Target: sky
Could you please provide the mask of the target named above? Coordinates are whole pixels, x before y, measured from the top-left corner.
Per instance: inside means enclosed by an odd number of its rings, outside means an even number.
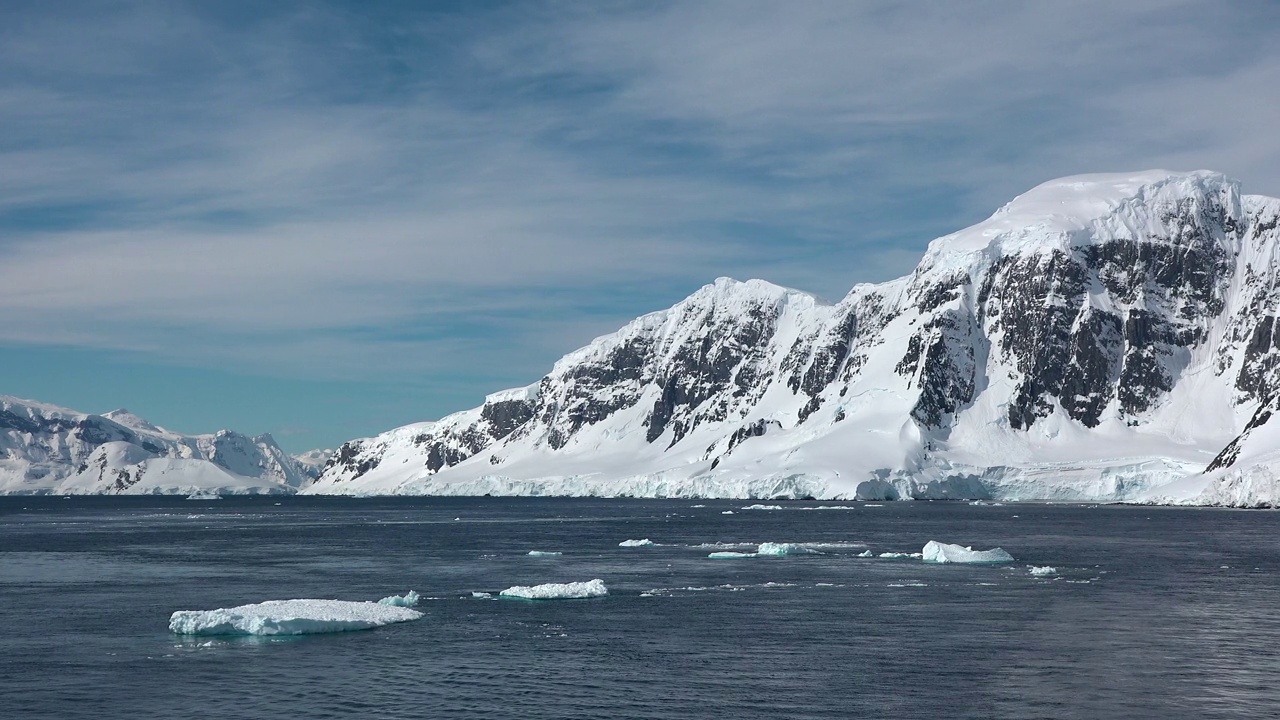
[[[124,407],[174,431],[270,433],[290,452],[322,447],[475,406],[491,391],[534,383],[564,354],[644,313],[666,308],[717,277],[760,278],[837,300],[856,284],[909,274],[930,240],[982,220],[1017,195],[1056,176],[1159,168],[1218,170],[1241,181],[1244,192],[1280,196],[1280,3],[1203,1],[890,3],[727,0],[664,2],[17,2],[0,4],[0,392],[94,413]]]

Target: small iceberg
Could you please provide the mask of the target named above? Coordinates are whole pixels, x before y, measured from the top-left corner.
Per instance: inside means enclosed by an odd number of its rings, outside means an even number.
[[[866,550],[859,554],[855,557],[865,558],[869,558],[874,557],[874,553],[870,550]]]
[[[485,599],[492,598],[492,594],[488,592],[476,591],[471,591],[471,597],[479,599]]]
[[[757,553],[749,553],[730,551],[720,551],[718,552],[713,552],[708,555],[708,558],[715,559],[730,559],[749,558],[756,557]]]
[[[651,546],[656,544],[646,538],[644,539],[630,539],[622,541],[617,545],[620,547],[638,547]]]
[[[273,600],[271,601],[206,611],[176,611],[171,616],[169,626],[170,632],[186,635],[297,635],[362,630],[422,618],[422,613],[408,608],[368,602],[310,599]]]
[[[607,595],[608,591],[602,580],[594,579],[586,582],[553,583],[531,586],[514,586],[500,592],[500,597],[535,600],[542,599],[581,599],[599,597]]]
[[[975,551],[970,547],[929,541],[923,548],[922,554],[924,562],[937,563],[952,563],[983,564],[1013,562],[1014,558],[1007,552],[1000,548],[983,551]]]
[[[527,553],[528,556],[535,557],[553,557],[560,556],[563,554],[560,552],[548,551],[542,551],[532,550]]]
[[[378,600],[378,604],[399,607],[414,607],[418,605],[421,596],[415,591],[411,590],[402,596],[395,595],[382,598]]]
[[[889,552],[885,552],[878,555],[879,558],[890,559],[920,559],[924,556],[920,553]]]
[[[733,515],[736,513],[735,512],[731,510],[721,511],[722,516],[723,515]]]
[[[1029,566],[1029,572],[1032,576],[1041,577],[1056,575],[1058,571],[1056,567],[1046,566]]]
[[[817,551],[803,545],[794,543],[780,543],[766,542],[759,545],[755,554],[762,556],[778,556],[812,554],[822,554]]]
[[[740,508],[743,510],[781,510],[784,508],[779,505],[774,505],[754,504]]]

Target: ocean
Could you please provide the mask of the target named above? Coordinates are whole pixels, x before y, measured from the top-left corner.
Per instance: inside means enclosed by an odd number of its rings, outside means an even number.
[[[1280,714],[1280,513],[1208,509],[1034,504],[762,502],[783,509],[744,509],[757,501],[522,498],[229,498],[228,499],[0,497],[0,718],[647,718],[1234,718]],[[421,620],[364,631],[280,638],[178,636],[167,629],[170,613],[292,598],[376,599],[410,590],[421,593]],[[918,553],[929,540],[1009,551],[1017,561],[1000,565],[933,565],[914,558],[858,557],[862,553]],[[610,594],[595,599],[526,601],[496,598],[504,587],[602,579]],[[803,543],[810,554],[709,559],[717,550],[750,553],[762,542]],[[618,547],[627,540],[651,539],[653,546]],[[1031,566],[1056,568],[1038,577]]]

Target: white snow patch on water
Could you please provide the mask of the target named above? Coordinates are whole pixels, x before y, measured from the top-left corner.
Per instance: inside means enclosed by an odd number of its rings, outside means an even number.
[[[415,591],[411,590],[401,597],[396,595],[385,597],[379,600],[378,603],[384,605],[402,607],[413,607],[417,605],[420,599],[420,595]]]
[[[594,579],[586,582],[552,583],[533,586],[514,586],[500,592],[501,597],[536,600],[541,599],[578,599],[598,597],[607,595],[608,591],[602,580]]]
[[[271,601],[206,611],[191,610],[173,612],[169,626],[171,632],[188,635],[296,635],[369,629],[389,624],[419,619],[423,613],[407,608],[368,602],[310,599],[273,600]]]
[[[922,553],[924,562],[937,563],[957,563],[980,564],[1013,562],[1014,558],[1007,552],[1000,548],[983,551],[975,551],[970,547],[929,541],[924,547]]]
[[[619,547],[636,547],[651,546],[656,544],[646,538],[644,539],[631,539],[625,540],[619,543]]]

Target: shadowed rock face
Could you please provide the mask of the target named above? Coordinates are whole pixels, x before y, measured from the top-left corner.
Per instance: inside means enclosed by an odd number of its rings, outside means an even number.
[[[1024,433],[1057,412],[1088,430],[1110,421],[1142,426],[1183,379],[1191,362],[1207,355],[1239,404],[1256,403],[1280,389],[1280,292],[1273,249],[1280,245],[1274,202],[1242,202],[1237,192],[1226,186],[1189,189],[1185,197],[1138,193],[1115,208],[1116,217],[1039,237],[1036,221],[985,248],[931,251],[912,276],[878,286],[860,286],[834,306],[765,283],[718,281],[665,312],[647,316],[563,360],[521,399],[496,401],[436,423],[414,437],[424,468],[435,473],[483,452],[498,466],[516,442],[556,452],[570,450],[585,430],[623,415],[648,445],[670,452],[701,427],[715,427],[721,438],[697,453],[713,465],[758,437],[845,421],[847,394],[869,367],[888,367],[910,396],[909,421],[929,438],[944,438],[985,393],[993,393],[1003,426]],[[325,475],[347,481],[370,471],[396,442],[378,438],[350,443],[336,454]],[[786,411],[761,418],[759,407],[765,397]]]

